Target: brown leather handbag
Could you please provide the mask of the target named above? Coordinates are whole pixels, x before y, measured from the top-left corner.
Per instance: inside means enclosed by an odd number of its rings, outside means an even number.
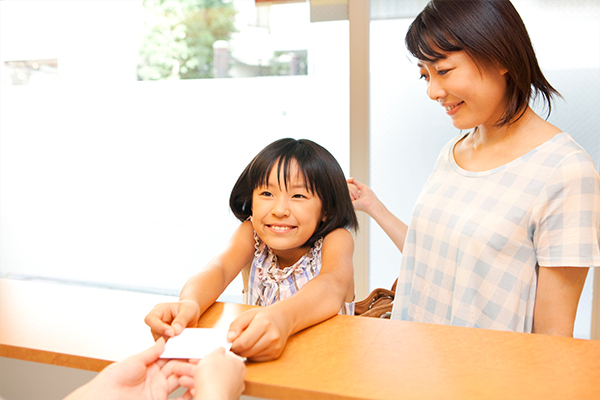
[[[363,300],[355,303],[355,315],[357,316],[381,318],[390,318],[394,299],[397,282],[397,278],[393,284],[391,290],[380,288],[375,289]]]

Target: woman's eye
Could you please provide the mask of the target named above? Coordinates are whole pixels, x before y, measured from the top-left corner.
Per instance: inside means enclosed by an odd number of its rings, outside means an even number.
[[[450,71],[448,70],[438,70],[437,73],[438,75],[442,75],[442,76],[448,73]]]
[[[427,75],[423,74],[421,74],[419,78],[419,79],[426,80],[427,80]]]

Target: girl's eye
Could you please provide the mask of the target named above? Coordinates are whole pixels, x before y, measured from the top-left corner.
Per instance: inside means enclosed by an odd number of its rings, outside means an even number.
[[[295,198],[307,198],[307,197],[301,194],[296,194],[292,197]]]
[[[421,74],[419,78],[420,79],[427,81],[428,79],[427,75],[423,74]]]
[[[261,191],[259,195],[262,196],[269,197],[273,195],[271,193],[267,191],[263,191],[262,193]]]
[[[439,70],[438,69],[437,74],[442,76],[448,73],[450,71],[448,70]]]

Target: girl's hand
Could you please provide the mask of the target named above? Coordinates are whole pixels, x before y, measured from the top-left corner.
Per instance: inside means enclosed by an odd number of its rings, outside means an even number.
[[[373,207],[376,203],[380,202],[374,192],[367,186],[358,181],[353,178],[349,178],[347,181],[349,191],[353,206],[354,206],[355,210],[365,212],[370,215]]]
[[[162,337],[166,339],[177,335],[181,333],[183,329],[189,326],[195,326],[200,318],[200,307],[196,302],[189,300],[185,300],[173,303],[159,303],[145,318],[145,322],[151,329],[152,334],[155,340]]]
[[[292,330],[291,325],[286,316],[278,312],[276,307],[271,306],[252,309],[241,314],[231,323],[227,337],[228,341],[232,342],[232,346],[231,351],[252,361],[268,361],[276,359],[280,356],[284,349]]]

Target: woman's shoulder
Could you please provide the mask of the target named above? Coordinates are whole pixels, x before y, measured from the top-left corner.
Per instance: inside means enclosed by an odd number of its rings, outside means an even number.
[[[545,143],[537,148],[537,155],[545,159],[545,164],[550,166],[557,167],[571,163],[575,163],[586,164],[594,169],[592,157],[587,152],[572,136],[565,132],[560,132]]]
[[[571,190],[587,192],[591,186],[600,187],[600,176],[591,157],[584,148],[577,143],[568,133],[560,132],[548,141],[524,157],[525,163],[520,166],[519,173],[525,176],[534,177],[537,183],[544,182],[548,190],[561,191],[568,186]],[[591,191],[597,193],[597,189]]]

